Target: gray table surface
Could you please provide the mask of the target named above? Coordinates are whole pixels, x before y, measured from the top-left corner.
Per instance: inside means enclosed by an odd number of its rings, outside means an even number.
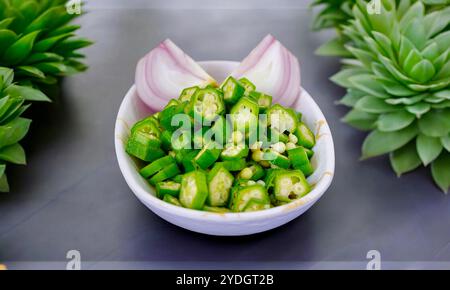
[[[77,21],[84,25],[81,34],[96,41],[95,45],[85,50],[90,68],[88,72],[64,80],[62,100],[46,106],[35,106],[36,119],[26,143],[29,166],[12,168],[9,173],[12,193],[0,196],[0,262],[11,268],[64,268],[67,251],[74,249],[80,251],[85,268],[249,268],[365,268],[367,251],[378,250],[386,268],[450,268],[450,200],[432,184],[428,170],[420,170],[399,179],[392,173],[387,157],[359,162],[360,147],[365,135],[339,122],[347,109],[334,104],[345,92],[327,80],[339,67],[338,59],[322,58],[314,55],[315,48],[329,37],[329,33],[314,33],[310,31],[311,11],[306,9],[308,1],[254,1],[230,1],[225,4],[215,1],[99,1],[87,6],[90,12]],[[303,85],[315,99],[327,117],[334,135],[336,151],[336,174],[332,186],[319,202],[301,217],[280,228],[254,236],[229,238],[206,236],[190,232],[169,224],[152,213],[136,199],[126,184],[117,165],[113,143],[113,131],[117,112],[123,97],[132,84],[136,64],[139,58],[165,38],[171,38],[196,60],[241,60],[268,33],[274,34],[301,60]]]

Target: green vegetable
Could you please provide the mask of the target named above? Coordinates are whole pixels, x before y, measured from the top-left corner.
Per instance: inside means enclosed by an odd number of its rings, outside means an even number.
[[[179,200],[175,197],[169,194],[165,194],[167,195],[164,195],[163,200],[166,202],[176,206],[182,207],[182,205]]]
[[[149,178],[166,167],[170,165],[175,163],[175,161],[173,157],[169,156],[165,156],[153,162],[140,170],[140,175],[147,179]]]
[[[232,202],[232,211],[236,212],[240,212],[248,210],[255,210],[254,206],[249,207],[252,203],[256,202],[262,205],[258,209],[258,210],[270,208],[270,200],[266,190],[264,186],[258,184],[254,184],[256,185],[242,187],[237,191]]]
[[[238,81],[243,85],[245,89],[245,93],[243,93],[247,96],[252,92],[256,90],[256,86],[249,80],[246,78],[242,78]]]
[[[276,199],[280,201],[287,202],[300,198],[309,193],[311,189],[309,184],[307,182],[304,175],[301,171],[297,170],[298,171],[280,171],[275,174],[274,183],[274,194]]]
[[[198,86],[193,86],[195,87],[192,87],[184,89],[180,95],[178,100],[181,102],[190,102],[191,99],[194,94],[200,89]]]
[[[265,98],[265,104],[256,103],[266,96],[247,83],[250,90],[248,95],[243,96],[242,83],[230,77],[225,82],[221,89],[210,87],[204,89],[190,88],[183,91],[180,99],[171,99],[163,110],[138,122],[132,127],[127,149],[129,154],[149,163],[141,167],[140,174],[156,187],[156,196],[170,203],[187,208],[218,213],[258,211],[285,204],[308,193],[310,189],[302,171],[308,176],[314,171],[309,160],[314,153],[312,149],[315,143],[314,136],[306,125],[301,122],[301,114],[277,104],[271,105],[271,98]],[[171,124],[172,118],[182,111],[191,118],[196,118],[200,115],[212,122],[191,122],[191,127],[174,128]],[[291,185],[286,188],[290,191],[287,197],[279,185],[287,182],[279,176],[291,180]],[[270,124],[265,116],[258,114],[260,109],[267,110],[273,119]],[[228,98],[227,106],[220,110],[216,105],[225,103],[224,98]],[[231,120],[224,115],[228,113],[232,114]],[[212,110],[203,110],[209,106],[213,106]],[[185,100],[191,95],[189,103]],[[234,123],[234,131],[230,123]]]
[[[227,205],[230,195],[230,191],[233,184],[234,178],[232,174],[223,166],[223,164],[216,163],[213,169],[209,172],[208,177],[209,194],[207,200],[207,204],[211,206],[219,207]]]
[[[421,165],[438,164],[442,171],[450,171],[450,164],[443,162],[449,149],[442,140],[450,135],[450,63],[449,42],[450,2],[446,0],[430,0],[404,1],[380,0],[380,13],[372,14],[368,12],[367,5],[368,1],[357,0],[354,5],[346,4],[346,13],[354,19],[345,21],[341,29],[342,33],[341,43],[345,44],[346,58],[351,58],[342,70],[331,78],[335,83],[347,89],[347,94],[340,102],[352,109],[343,120],[352,126],[365,131],[371,131],[364,143],[362,149],[363,159],[390,153],[392,167],[399,176],[416,168]],[[448,190],[440,175],[434,170],[433,179],[444,191]],[[307,144],[302,144],[298,144],[311,149]],[[326,18],[324,13],[321,19]]]
[[[188,208],[201,210],[208,196],[208,191],[207,178],[204,172],[198,171],[194,171],[184,175],[182,179],[180,195],[180,201],[183,206]]]
[[[224,100],[226,104],[232,105],[236,104],[244,94],[246,90],[246,89],[243,84],[238,81],[234,78],[230,76],[226,79],[221,87],[224,93]]]
[[[156,188],[157,196],[160,198],[164,197],[166,195],[170,195],[176,197],[178,197],[180,192],[181,186],[181,185],[182,184],[171,181],[166,181],[168,182],[160,182],[156,184]]]

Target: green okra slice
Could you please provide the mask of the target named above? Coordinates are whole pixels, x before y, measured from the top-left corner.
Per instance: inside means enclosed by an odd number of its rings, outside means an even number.
[[[175,197],[169,194],[165,194],[167,195],[164,195],[163,200],[164,201],[171,204],[176,206],[183,207],[179,200]]]
[[[230,197],[230,192],[233,185],[234,178],[232,174],[221,164],[216,164],[213,168],[208,174],[208,182],[209,194],[206,203],[211,206],[220,207],[227,205]]]
[[[154,137],[149,137],[148,135],[141,132],[136,132],[129,138],[126,147],[126,152],[131,155],[136,157],[141,160],[148,162],[151,162],[165,155],[165,152],[159,147],[161,143],[159,139],[154,139]]]
[[[239,160],[239,159],[247,157],[247,156],[249,152],[249,148],[244,144],[246,143],[242,142],[237,144],[230,143],[226,145],[224,149],[221,153],[220,156],[222,160],[227,161],[232,161]]]
[[[186,102],[188,102],[189,103],[193,95],[200,89],[198,86],[193,86],[195,87],[190,87],[183,90],[180,95],[178,99],[181,103]]]
[[[174,177],[172,179],[173,182],[181,184],[182,176],[184,175],[180,174],[178,175],[177,175]]]
[[[203,209],[206,200],[208,196],[208,191],[207,178],[205,173],[201,171],[194,171],[183,175],[181,186],[180,194],[179,198],[181,203],[184,207],[200,210]]]
[[[140,175],[145,178],[147,179],[149,178],[166,167],[170,165],[175,163],[175,161],[173,157],[169,156],[166,156],[154,161],[150,164],[140,170]]]
[[[164,108],[165,109],[166,109],[173,106],[177,106],[181,103],[179,101],[175,99],[171,99]]]
[[[181,172],[176,163],[172,163],[158,172],[158,173],[151,177],[149,181],[151,185],[155,186],[158,183],[169,179],[181,173]]]
[[[285,202],[289,202],[300,198],[304,196],[310,192],[311,188],[301,170],[294,170],[290,171],[286,170],[277,173],[274,180],[274,193],[277,200]]]
[[[246,166],[246,162],[245,158],[242,158],[242,159],[230,161],[217,162],[218,164],[222,164],[228,171],[233,172],[239,171],[243,170]]]
[[[173,181],[168,181],[164,182],[160,182],[156,184],[156,191],[158,198],[162,198],[166,195],[170,195],[176,197],[178,197],[180,192],[181,186],[181,184]]]
[[[243,78],[239,79],[239,81],[245,88],[245,92],[244,94],[248,96],[250,93],[256,90],[256,86],[248,79],[246,78]]]
[[[272,144],[274,144],[280,142],[287,143],[289,142],[289,138],[286,134],[282,133],[280,133],[277,129],[271,128],[272,129],[268,130],[268,139],[267,141],[269,145]]]
[[[243,84],[231,76],[229,76],[224,82],[221,87],[222,90],[224,94],[224,100],[226,104],[232,105],[236,104],[239,100],[244,94],[246,90],[246,89]]]
[[[263,160],[267,160],[270,164],[280,168],[287,169],[290,167],[291,163],[288,157],[285,156],[271,149],[268,149],[264,151],[263,156]]]
[[[257,125],[259,116],[259,107],[257,103],[252,99],[248,97],[243,97],[233,106],[230,112],[230,116],[232,124],[232,128],[234,131],[239,130],[244,130],[248,133],[250,126],[255,125],[253,129],[257,129]]]
[[[288,151],[288,155],[291,162],[293,168],[296,169],[301,170],[304,174],[306,176],[310,176],[314,171],[314,170],[311,164],[307,153],[303,147],[297,147],[297,148],[289,150]]]
[[[149,117],[135,124],[131,130],[130,136],[127,142],[126,149],[127,153],[136,157],[144,161],[150,162],[160,157],[163,152],[160,148],[161,144],[160,137],[161,132],[157,126],[153,117]]]
[[[221,207],[217,207],[209,206],[205,205],[203,209],[205,211],[211,212],[214,213],[222,214],[227,213],[231,213],[231,210],[227,209],[229,208]]]
[[[272,105],[272,100],[273,100],[272,96],[260,92],[254,91],[250,93],[249,96],[256,100],[257,103],[259,107],[260,112],[266,112]]]
[[[161,135],[160,140],[161,138],[161,143],[162,149],[166,151],[166,152],[172,150],[172,133],[169,131],[166,130],[162,132]]]
[[[211,122],[215,120],[218,116],[223,114],[225,110],[225,107],[223,99],[223,93],[219,90],[212,88],[199,89],[193,96],[187,108],[186,109],[192,117],[198,116],[207,121]]]
[[[309,159],[311,159],[314,155],[314,151],[311,149],[310,149],[303,147],[303,148],[307,154]]]
[[[266,201],[267,202],[261,202],[260,200],[256,199],[251,199],[247,204],[244,209],[243,212],[247,212],[258,211],[271,208],[271,203]]]
[[[234,199],[232,203],[232,211],[236,212],[240,212],[244,211],[251,201],[258,201],[264,204],[270,208],[270,200],[267,192],[265,187],[256,183],[255,185],[247,186],[239,188],[235,194]]]
[[[276,104],[267,110],[268,119],[268,123],[272,129],[276,129],[280,133],[288,132],[292,133],[296,130],[298,123],[297,116],[295,112],[290,108],[286,108],[278,104]]]
[[[219,144],[223,145],[226,141],[227,136],[229,135],[231,131],[231,127],[229,123],[223,116],[219,116],[214,122],[213,126],[211,128],[208,133],[210,137],[214,137],[214,141]]]
[[[221,149],[218,149],[218,145],[213,142],[209,142],[211,143],[205,145],[195,157],[194,160],[195,162],[200,168],[205,170],[213,164],[218,160],[221,153]]]
[[[297,138],[298,138],[298,144],[308,149],[312,149],[315,146],[316,142],[315,137],[313,133],[304,123],[300,122],[301,123],[298,123],[297,127],[294,133]]]
[[[186,103],[179,103],[179,102],[175,100],[178,104],[175,104],[167,107],[162,111],[160,112],[160,116],[159,118],[161,127],[165,130],[172,132],[173,132],[178,129],[180,125],[176,126],[172,126],[172,121],[173,117],[182,114],[184,114],[185,106],[186,108]]]
[[[195,158],[199,152],[199,150],[193,150],[185,155],[182,160],[182,164],[184,169],[185,169],[185,172],[189,172],[194,171],[198,169],[198,167],[195,161]]]

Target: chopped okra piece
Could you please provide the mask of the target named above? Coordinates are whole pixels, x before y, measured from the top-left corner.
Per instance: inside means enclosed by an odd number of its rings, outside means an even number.
[[[217,207],[207,206],[205,205],[203,209],[204,211],[208,211],[209,212],[222,214],[225,213],[231,213],[231,210],[227,209],[229,208],[221,207]]]
[[[232,126],[233,130],[240,130],[240,131],[244,130],[248,131],[248,130],[253,124],[256,130],[257,127],[257,123],[259,115],[259,108],[257,103],[252,99],[248,97],[242,97],[238,102],[231,110],[231,116]]]
[[[187,109],[190,115],[195,118],[196,115],[207,121],[215,121],[216,117],[224,113],[225,107],[223,100],[222,92],[216,89],[210,88],[205,88],[197,91],[193,96],[189,104]]]
[[[175,99],[171,99],[165,107],[164,109],[174,106],[178,106],[180,103],[179,101]]]
[[[170,156],[166,156],[154,161],[150,164],[140,170],[140,172],[141,176],[147,179],[149,178],[169,165],[174,164],[175,160]]]
[[[177,206],[182,207],[182,205],[179,200],[175,197],[171,195],[167,194],[165,196],[164,194],[163,201],[164,201],[173,205]]]
[[[161,138],[162,148],[163,149],[166,151],[170,151],[172,148],[172,134],[170,131],[164,130],[166,131],[163,131],[160,138]]]
[[[182,160],[183,167],[185,171],[185,172],[189,172],[194,171],[197,169],[197,165],[195,161],[195,158],[199,152],[198,150],[193,150],[185,155]]]
[[[172,132],[178,129],[178,126],[174,126],[172,125],[172,121],[173,117],[177,115],[184,114],[184,110],[186,106],[186,103],[182,103],[180,104],[174,105],[167,107],[162,111],[160,113],[160,119],[159,117],[161,127],[166,130]]]
[[[206,174],[200,171],[194,171],[184,175],[182,179],[180,194],[179,198],[182,205],[188,208],[200,210],[204,207],[205,202],[208,196],[208,190],[207,179]]]
[[[245,207],[243,211],[244,212],[249,212],[262,210],[271,208],[271,206],[270,202],[262,202],[259,200],[255,199],[251,199]]]
[[[272,165],[280,168],[287,169],[290,167],[291,163],[289,159],[287,157],[272,149],[269,149],[264,152],[263,159],[267,161]]]
[[[302,170],[301,171],[305,174],[303,175],[307,176],[311,175],[314,171],[311,164],[309,159],[307,153],[303,147],[297,147],[297,148],[289,150],[288,155],[294,169]]]
[[[210,130],[206,133],[210,138],[210,139],[214,139],[217,143],[223,145],[226,141],[227,135],[231,133],[228,132],[231,132],[231,127],[229,123],[223,116],[219,116],[214,122],[214,123]]]
[[[315,145],[316,141],[315,142],[315,137],[311,130],[307,127],[304,123],[300,122],[297,127],[294,133],[297,136],[298,140],[298,144],[308,149],[312,149]]]
[[[234,199],[232,203],[232,210],[235,212],[241,212],[245,210],[245,209],[251,202],[256,201],[260,202],[270,207],[270,200],[267,192],[264,186],[258,184],[254,184],[256,185],[247,186],[239,188],[235,194]]]
[[[158,183],[169,179],[181,173],[181,172],[176,163],[172,163],[166,167],[161,170],[150,179],[149,182],[154,186]]]
[[[256,90],[256,86],[249,80],[246,78],[242,78],[238,80],[245,88],[245,95],[249,95],[252,92]]]
[[[176,176],[171,179],[176,183],[180,183],[181,185],[182,176],[184,175],[180,174]]]
[[[200,89],[198,86],[194,86],[194,87],[187,88],[183,90],[178,99],[179,101],[183,103],[184,102],[190,102],[191,99],[194,94]]]
[[[243,84],[231,76],[229,76],[225,81],[222,86],[221,89],[223,90],[224,94],[224,99],[225,103],[232,105],[236,104],[239,100],[244,94],[246,90],[246,89]]]
[[[230,191],[233,185],[234,177],[224,166],[220,164],[216,164],[212,170],[208,174],[208,180],[209,194],[207,200],[207,204],[211,206],[221,207],[227,205],[230,197]]]
[[[274,181],[274,193],[277,200],[285,202],[289,202],[293,200],[298,199],[304,196],[309,193],[311,189],[303,173],[299,170],[287,171],[277,172]]]
[[[262,93],[260,92],[254,91],[250,93],[249,96],[256,100],[260,110],[260,112],[266,112],[272,105],[272,96]]]
[[[218,163],[223,165],[228,171],[234,172],[243,170],[246,166],[246,160],[243,158],[238,160],[218,162]]]
[[[278,104],[274,104],[267,112],[268,116],[268,122],[272,129],[276,129],[277,131],[282,133],[286,132],[293,132],[296,130],[298,122],[296,113],[292,109],[286,108]]]
[[[165,155],[164,151],[160,149],[161,141],[153,136],[143,132],[137,131],[129,138],[126,147],[126,151],[127,153],[147,162],[151,162]]]
[[[314,156],[314,151],[311,149],[310,149],[303,147],[308,156],[309,160],[310,159]]]
[[[160,182],[156,184],[156,191],[158,198],[162,198],[166,195],[170,195],[176,197],[178,197],[180,192],[181,186],[181,185],[182,184],[171,181],[166,181],[168,182]]]
[[[217,148],[219,146],[213,142],[210,143],[205,145],[195,157],[194,160],[195,162],[200,168],[205,170],[217,161],[218,160],[221,153],[221,150]]]
[[[228,143],[223,150],[220,155],[222,160],[227,161],[231,161],[238,160],[247,156],[249,152],[249,148],[244,144],[246,143],[240,143],[236,145],[231,143]]]
[[[289,138],[286,134],[282,133],[280,133],[277,129],[271,128],[268,132],[269,137],[267,141],[268,141],[269,144],[274,144],[280,142],[287,143],[289,142]]]

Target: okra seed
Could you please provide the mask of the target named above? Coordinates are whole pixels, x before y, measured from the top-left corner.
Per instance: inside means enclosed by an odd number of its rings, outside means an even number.
[[[296,147],[296,145],[294,143],[290,142],[289,141],[286,145],[286,149],[289,150],[297,148]]]
[[[267,168],[271,167],[271,165],[268,161],[264,160],[263,160],[259,162],[262,167]]]
[[[277,143],[276,143],[271,146],[273,150],[281,154],[285,152],[286,150],[286,146],[283,142],[279,142]]]
[[[250,146],[250,148],[252,151],[256,151],[261,149],[263,144],[263,142],[262,141],[258,141],[256,142]]]
[[[251,180],[250,179],[247,183],[247,185],[251,186],[249,185],[254,185],[257,183],[255,181]]]
[[[241,178],[246,179],[251,179],[253,175],[253,173],[251,169],[250,168],[246,168],[244,169],[243,169],[240,175],[241,175]]]
[[[264,181],[263,180],[259,180],[258,179],[257,184],[259,184],[263,186],[265,186],[266,185]]]
[[[289,138],[290,142],[295,143],[293,144],[297,144],[298,143],[298,139],[297,136],[296,136],[293,134],[289,134]]]
[[[254,151],[252,155],[252,159],[256,162],[259,162],[263,160],[263,152],[260,150],[256,150],[258,151]]]

